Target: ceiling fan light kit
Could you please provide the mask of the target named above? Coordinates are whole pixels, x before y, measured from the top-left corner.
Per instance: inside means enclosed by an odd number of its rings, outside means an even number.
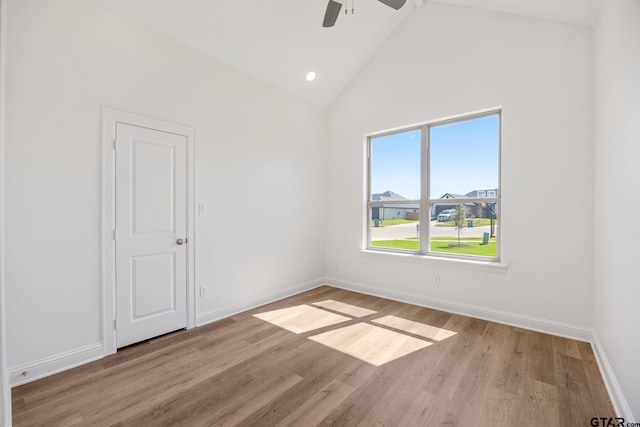
[[[323,22],[323,27],[333,27],[335,24],[342,8],[342,3],[338,1],[334,0],[329,0],[326,10],[325,15]],[[377,0],[380,2],[394,9],[395,10],[399,10],[406,2],[406,0]],[[353,14],[353,8],[352,11]]]

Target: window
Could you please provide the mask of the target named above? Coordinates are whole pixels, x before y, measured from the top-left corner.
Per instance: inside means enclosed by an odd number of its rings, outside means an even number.
[[[367,138],[368,173],[367,186],[367,249],[394,252],[407,252],[433,256],[491,260],[499,261],[500,163],[500,109],[487,112],[423,124],[396,131],[373,134]]]

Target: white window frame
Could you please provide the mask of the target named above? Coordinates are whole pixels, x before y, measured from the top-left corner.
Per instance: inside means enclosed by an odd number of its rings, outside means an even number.
[[[410,254],[440,258],[452,258],[462,260],[500,262],[501,246],[501,190],[501,175],[502,111],[501,106],[490,109],[422,123],[415,125],[370,134],[366,136],[366,203],[365,212],[366,238],[364,248],[369,251]],[[372,207],[383,206],[384,202],[371,200],[372,191],[371,184],[371,144],[373,139],[396,134],[410,132],[417,130],[421,130],[421,200],[410,199],[406,200],[394,200],[393,204],[420,204],[419,223],[419,250],[415,251],[375,246],[371,246],[372,222]],[[430,132],[431,128],[482,118],[490,116],[498,116],[498,179],[497,194],[493,197],[467,197],[452,199],[432,199],[430,193]],[[430,251],[430,226],[422,226],[422,224],[430,224],[431,218],[431,207],[440,204],[450,205],[453,199],[457,204],[478,203],[495,203],[496,215],[497,220],[495,224],[496,236],[496,256],[492,257],[434,252]]]

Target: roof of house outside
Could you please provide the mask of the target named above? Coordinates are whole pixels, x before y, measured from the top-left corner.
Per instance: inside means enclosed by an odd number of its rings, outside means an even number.
[[[380,201],[384,202],[388,201],[407,200],[407,198],[399,194],[392,191],[386,191],[382,193],[372,194],[371,197],[371,201]],[[392,208],[415,209],[419,209],[419,204],[408,204],[386,203],[381,204],[376,204],[376,207]]]
[[[460,198],[468,197],[469,196],[459,194],[449,193],[445,193],[444,195],[439,198],[443,199]]]
[[[496,188],[492,188],[494,189],[487,189],[475,190],[468,193],[463,196],[464,197],[469,197],[474,198],[478,197],[478,192],[483,191],[486,193],[491,191],[495,192],[496,196],[498,193],[498,189]]]
[[[492,191],[496,193],[496,195],[500,193],[499,192],[497,188],[492,188],[494,189],[486,189],[474,190],[468,193],[464,194],[446,193],[442,196],[440,197],[441,199],[462,198],[477,198],[478,196],[478,192],[480,192],[484,191],[485,192],[485,196],[486,198],[486,193]]]
[[[407,198],[390,190],[381,193],[371,194],[371,200],[377,202],[389,202],[401,200],[408,200]],[[465,194],[445,193],[440,199],[474,198],[478,198],[478,192],[484,191],[486,196],[486,192],[493,191],[498,195],[498,188],[492,188],[494,189],[474,190]],[[383,203],[381,204],[376,204],[376,207],[393,208],[415,209],[419,209],[419,204],[409,204],[387,203]]]
[[[392,191],[384,191],[386,192],[376,194],[372,194],[371,199],[376,201],[393,200],[407,200],[405,196],[399,195],[399,194]]]

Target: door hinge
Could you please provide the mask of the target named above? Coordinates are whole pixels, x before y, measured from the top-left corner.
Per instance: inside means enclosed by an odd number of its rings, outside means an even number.
[[[113,326],[114,326],[114,330],[117,330],[117,319],[114,319]]]
[[[113,139],[113,150],[116,151],[117,143],[116,144],[116,139]]]
[[[115,242],[116,238],[116,230],[113,230],[113,239]]]

